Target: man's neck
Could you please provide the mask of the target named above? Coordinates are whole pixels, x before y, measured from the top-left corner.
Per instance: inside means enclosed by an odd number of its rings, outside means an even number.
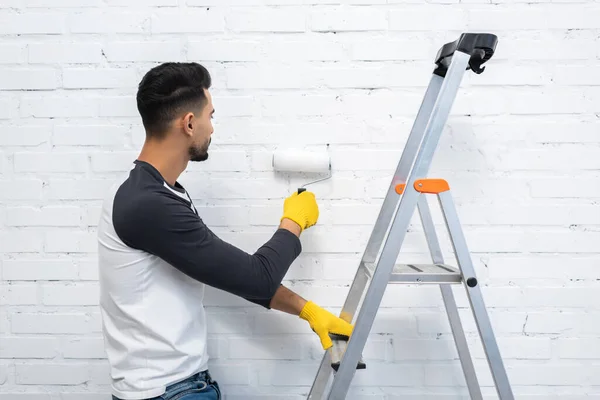
[[[175,151],[175,147],[170,145],[166,142],[157,143],[153,141],[146,141],[143,146],[137,160],[146,162],[150,164],[158,170],[167,183],[174,186],[181,173],[186,169],[188,161],[182,157],[179,153]]]

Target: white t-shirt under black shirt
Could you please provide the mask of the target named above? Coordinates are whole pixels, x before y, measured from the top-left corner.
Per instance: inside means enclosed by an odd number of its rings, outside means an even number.
[[[99,259],[100,306],[106,352],[109,363],[113,394],[122,399],[145,399],[163,394],[167,386],[208,368],[206,315],[203,306],[204,284],[209,285],[244,298],[253,303],[269,308],[270,301],[292,263],[301,252],[299,237],[286,230],[278,229],[269,240],[253,254],[249,254],[220,239],[204,224],[185,189],[180,183],[168,184],[153,166],[136,159],[129,173],[112,187],[103,203],[98,229]]]

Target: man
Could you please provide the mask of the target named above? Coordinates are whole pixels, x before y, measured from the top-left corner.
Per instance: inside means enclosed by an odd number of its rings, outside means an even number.
[[[280,224],[270,239],[253,254],[249,254],[220,239],[203,222],[186,190],[177,180],[190,162],[206,161],[213,131],[211,120],[214,110],[210,92],[211,76],[204,67],[195,63],[166,63],[150,69],[140,82],[137,97],[137,105],[146,133],[146,140],[138,157],[124,178],[115,184],[104,201],[98,229],[99,255],[100,303],[106,352],[110,365],[113,399],[130,399],[193,400],[221,398],[220,388],[207,371],[207,323],[202,301],[206,284],[236,295],[265,308],[278,310],[303,318],[318,336],[324,349],[331,347],[330,333],[350,336],[353,326],[311,302],[307,301],[281,284],[290,266],[301,252],[300,234],[317,223],[319,211],[314,194],[310,192],[294,193],[285,199]]]

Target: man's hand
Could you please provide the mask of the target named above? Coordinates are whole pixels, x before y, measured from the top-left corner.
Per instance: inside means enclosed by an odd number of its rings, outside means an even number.
[[[314,193],[307,191],[305,191],[299,194],[295,192],[284,201],[283,214],[281,218],[281,223],[286,219],[293,221],[300,227],[300,232],[316,224],[319,217],[319,210]]]
[[[328,311],[320,307],[311,301],[308,301],[303,308],[299,317],[307,321],[312,329],[319,337],[324,350],[329,349],[333,344],[331,339],[329,336],[330,333],[350,337],[354,327],[344,320],[334,315]]]

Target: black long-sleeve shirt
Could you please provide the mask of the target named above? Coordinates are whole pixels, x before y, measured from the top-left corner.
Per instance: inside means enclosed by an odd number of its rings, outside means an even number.
[[[301,252],[301,243],[296,235],[285,229],[277,229],[272,237],[254,253],[250,254],[221,239],[210,230],[201,219],[191,199],[181,184],[169,185],[155,168],[148,163],[137,160],[128,180],[123,183],[116,193],[113,208],[113,222],[116,233],[126,245],[156,255],[187,275],[210,286],[226,291],[268,308],[272,298],[292,263]]]

